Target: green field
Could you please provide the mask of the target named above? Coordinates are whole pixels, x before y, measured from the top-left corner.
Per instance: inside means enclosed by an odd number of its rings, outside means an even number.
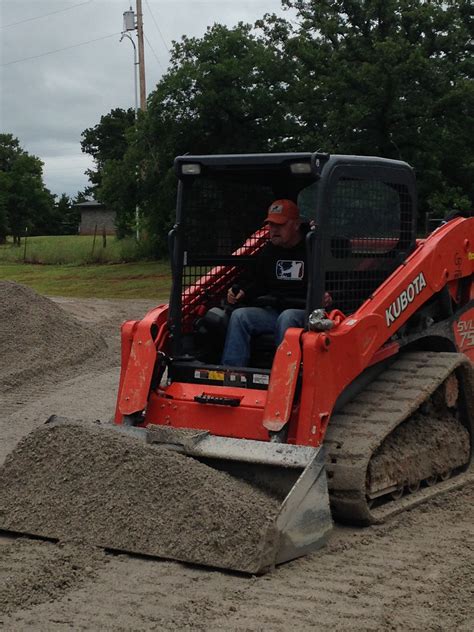
[[[144,298],[166,300],[169,294],[171,283],[171,276],[168,264],[156,262],[144,262],[140,263],[126,263],[95,266],[53,265],[7,264],[0,263],[0,279],[6,281],[15,281],[31,288],[40,294],[45,294],[51,296],[73,296],[79,298]]]
[[[157,262],[141,262],[122,264],[92,265],[84,266],[60,265],[9,264],[0,262],[0,279],[14,281],[30,287],[40,294],[55,296],[103,298],[139,298],[164,300],[168,298],[171,282],[170,270],[167,263]]]
[[[39,264],[77,264],[114,263],[136,261],[140,258],[140,252],[134,239],[130,238],[119,240],[108,235],[104,243],[102,235],[94,236],[66,235],[64,236],[30,237],[23,239],[20,246],[15,246],[10,242],[0,246],[0,262],[15,262]]]
[[[0,279],[14,281],[28,286],[43,295],[88,298],[136,298],[166,300],[169,294],[171,283],[170,268],[168,262],[148,261],[137,261],[138,251],[134,240],[117,240],[108,236],[105,249],[101,238],[96,238],[95,245],[92,236],[62,236],[58,237],[29,237],[26,243],[26,257],[24,240],[19,248],[10,243],[0,246]]]

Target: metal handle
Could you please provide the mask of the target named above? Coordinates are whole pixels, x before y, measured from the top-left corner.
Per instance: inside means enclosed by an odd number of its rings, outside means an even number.
[[[223,405],[228,406],[235,407],[239,406],[241,402],[240,398],[236,397],[235,398],[229,397],[217,396],[211,395],[207,395],[203,393],[202,395],[194,397],[194,401],[202,404],[206,404]]]
[[[176,237],[178,232],[176,224],[168,233],[168,245],[170,256],[170,261],[172,273],[176,272],[175,249]]]

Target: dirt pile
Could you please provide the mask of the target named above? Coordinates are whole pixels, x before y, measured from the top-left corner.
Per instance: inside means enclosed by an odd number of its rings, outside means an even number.
[[[106,347],[104,339],[92,329],[81,324],[50,300],[37,294],[27,287],[9,281],[0,281],[0,356],[2,360],[0,368],[0,389],[4,391],[15,387],[27,380],[38,378],[49,372],[77,365]]]
[[[89,543],[109,548],[252,572],[270,555],[265,542],[272,544],[273,529],[272,523],[280,504],[254,487],[183,455],[127,437],[92,424],[47,424],[37,429],[20,442],[15,451],[9,455],[0,471],[0,528],[63,539],[79,538]]]

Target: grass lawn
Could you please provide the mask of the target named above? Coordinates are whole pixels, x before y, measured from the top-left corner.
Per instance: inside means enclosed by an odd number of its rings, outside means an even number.
[[[96,237],[90,236],[69,235],[64,236],[30,237],[18,247],[9,242],[0,246],[0,280],[11,280],[28,286],[43,295],[85,298],[135,298],[167,300],[171,285],[171,276],[169,264],[165,262],[140,261],[137,245],[133,238],[118,240],[114,237],[107,236],[105,246],[101,234]]]
[[[28,286],[43,295],[88,298],[135,298],[167,300],[171,284],[171,275],[168,263],[158,262],[139,262],[118,264],[88,265],[37,265],[18,263],[8,263],[0,261],[0,280],[11,280]]]
[[[0,246],[0,262],[55,264],[77,264],[112,263],[135,261],[141,257],[134,238],[119,240],[111,236],[106,236],[105,247],[102,235],[94,236],[66,235],[64,236],[28,237],[25,242],[23,238],[20,246],[14,246],[10,241]]]

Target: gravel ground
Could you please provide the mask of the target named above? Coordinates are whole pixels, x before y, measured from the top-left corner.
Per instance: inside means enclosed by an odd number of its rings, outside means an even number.
[[[466,487],[390,520],[387,524],[363,529],[336,527],[325,550],[281,566],[268,575],[257,577],[201,568],[179,563],[133,556],[107,554],[82,540],[59,544],[23,538],[0,537],[0,629],[41,631],[86,630],[228,630],[232,631],[345,630],[471,631],[474,627],[474,482]],[[142,316],[151,305],[148,301],[122,301],[59,299],[53,301],[62,308],[77,335],[76,324],[91,329],[107,343],[59,371],[39,370],[3,390],[0,403],[0,465],[21,439],[53,413],[76,418],[109,420],[113,413],[119,370],[119,325],[123,319]],[[17,360],[24,363],[22,333],[12,324],[10,329],[18,335]],[[134,523],[123,528],[130,539],[134,539]]]

